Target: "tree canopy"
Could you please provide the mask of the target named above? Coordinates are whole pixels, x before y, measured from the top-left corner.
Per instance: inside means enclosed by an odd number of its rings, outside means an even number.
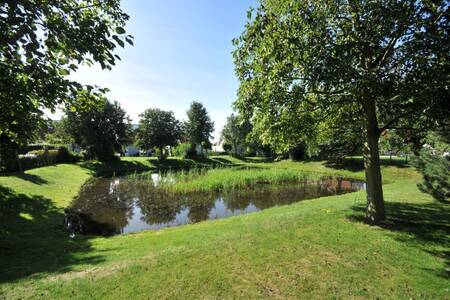
[[[253,121],[255,130],[259,130],[261,138],[267,143],[280,144],[287,148],[300,139],[314,138],[330,120],[350,130],[363,132],[363,153],[365,158],[368,208],[367,213],[369,222],[378,222],[385,218],[378,147],[379,135],[387,129],[415,128],[423,131],[448,121],[449,77],[450,53],[448,1],[321,1],[261,0],[256,12],[249,11],[249,20],[242,35],[233,41],[237,47],[234,53],[236,72],[240,80],[240,86],[235,107]]]
[[[251,127],[248,121],[244,120],[240,120],[238,116],[232,113],[227,119],[221,133],[221,139],[224,144],[228,144],[232,146],[232,150],[235,155],[242,155],[243,148],[245,147],[247,136],[249,134]]]
[[[86,107],[97,101],[105,89],[89,86],[84,86],[68,77],[72,72],[77,70],[80,64],[91,65],[97,61],[103,69],[110,69],[120,57],[113,53],[118,46],[124,47],[126,43],[132,44],[132,36],[126,34],[124,27],[129,17],[122,11],[119,0],[100,1],[96,0],[75,1],[69,0],[49,1],[22,0],[24,1],[4,1],[0,7],[0,94],[0,133],[1,145],[0,162],[4,162],[10,149],[27,142],[36,123],[40,121],[44,109],[55,110],[58,105],[73,107]]]
[[[200,145],[203,149],[203,147],[209,140],[214,129],[214,122],[210,118],[206,109],[201,102],[193,101],[187,113],[187,120],[184,125],[186,133],[187,138],[190,143],[194,145]]]
[[[172,111],[165,111],[155,108],[144,110],[144,113],[140,114],[141,120],[140,120],[136,135],[139,146],[144,149],[150,149],[157,148],[160,152],[160,158],[164,158],[164,148],[167,146],[176,146],[181,136],[181,124],[175,117]]]
[[[120,152],[123,146],[130,141],[130,137],[131,127],[130,120],[126,113],[120,106],[118,102],[111,102],[105,99],[103,105],[95,109],[91,109],[86,111],[82,111],[78,110],[74,112],[68,111],[66,125],[75,142],[82,147],[88,150],[91,155],[102,161],[114,160],[115,156],[115,152]]]

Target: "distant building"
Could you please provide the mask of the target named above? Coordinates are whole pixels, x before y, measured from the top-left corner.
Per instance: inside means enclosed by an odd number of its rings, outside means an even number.
[[[127,147],[126,145],[125,152],[125,156],[129,157],[130,156],[139,156],[139,148],[135,147],[137,146],[132,145],[128,145]]]
[[[212,151],[215,152],[224,152],[223,145],[223,143],[221,142],[217,142],[213,144],[212,147]]]

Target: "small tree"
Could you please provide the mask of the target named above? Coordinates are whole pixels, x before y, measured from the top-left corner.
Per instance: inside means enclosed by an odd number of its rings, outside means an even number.
[[[131,126],[130,121],[126,113],[120,106],[118,102],[111,103],[105,99],[102,106],[86,111],[67,111],[67,117],[68,129],[77,144],[86,149],[97,158],[102,161],[114,160],[116,151],[121,151],[122,146],[129,142]]]
[[[156,148],[160,151],[160,159],[164,159],[164,148],[167,146],[176,146],[181,136],[181,126],[179,122],[171,111],[164,111],[156,108],[145,110],[140,116],[141,118],[137,132],[137,139],[139,147],[147,149]]]
[[[232,114],[227,118],[226,123],[223,128],[221,134],[221,139],[224,144],[228,144],[232,146],[231,150],[233,151],[234,155],[242,155],[242,153],[246,144],[246,139],[247,135],[250,131],[250,127],[249,123],[239,119],[238,115]]]
[[[188,140],[193,146],[198,145],[201,147],[201,151],[203,152],[203,146],[211,137],[211,135],[214,130],[214,124],[211,120],[209,116],[205,107],[199,102],[194,101],[191,104],[190,108],[187,112],[188,119],[184,124],[186,135]]]

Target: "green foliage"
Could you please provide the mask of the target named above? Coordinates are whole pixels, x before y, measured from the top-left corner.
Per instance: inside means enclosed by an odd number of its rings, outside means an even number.
[[[73,144],[74,140],[72,136],[69,131],[68,117],[63,117],[59,120],[55,120],[51,121],[51,123],[49,127],[48,132],[45,136],[45,141],[50,144]]]
[[[241,114],[252,120],[253,127],[264,143],[272,145],[276,151],[282,152],[303,141],[317,140],[320,136],[319,128],[335,131],[335,127],[327,124],[338,124],[338,129],[349,131],[351,136],[363,135],[361,147],[366,160],[367,192],[367,215],[370,222],[375,223],[385,219],[378,146],[380,134],[388,129],[409,127],[421,132],[448,122],[450,91],[448,87],[448,71],[450,67],[450,49],[449,2],[445,0],[434,1],[326,1],[261,0],[255,15],[250,18],[242,35],[235,41],[234,59],[240,84],[235,106]]]
[[[426,144],[421,149],[418,156],[412,161],[416,167],[423,175],[423,182],[418,185],[424,191],[431,194],[436,199],[442,201],[448,201],[450,197],[450,157],[449,153],[450,149],[450,134],[448,133],[430,132],[425,140]]]
[[[399,156],[401,153],[406,155],[411,154],[411,146],[408,142],[403,136],[399,135],[396,130],[387,130],[381,135],[380,140],[380,151],[385,155],[389,155],[390,159],[392,159],[392,156]]]
[[[303,143],[301,143],[297,145],[290,150],[289,155],[291,159],[296,161],[300,160],[304,160],[306,157],[306,145]]]
[[[75,142],[89,152],[88,156],[95,157],[102,161],[106,161],[115,159],[115,152],[121,151],[123,146],[129,142],[129,135],[131,128],[130,121],[124,110],[120,106],[118,102],[112,103],[105,99],[102,106],[97,108],[84,111],[67,111],[67,127]]]
[[[199,156],[195,148],[195,145],[193,145],[189,143],[182,143],[178,145],[173,149],[173,155],[176,156],[181,157],[185,159],[195,159],[199,158]]]
[[[167,146],[176,146],[181,136],[181,127],[179,122],[171,111],[164,111],[156,108],[144,110],[144,113],[140,114],[141,119],[136,134],[138,145],[143,149],[149,149],[158,148],[160,160],[164,158],[164,148]]]
[[[189,143],[181,143],[172,149],[172,152],[173,156],[184,157],[186,153],[187,150],[191,147]]]
[[[187,120],[184,125],[186,136],[189,142],[194,145],[199,145],[203,148],[204,143],[208,141],[211,137],[211,135],[214,130],[214,124],[211,120],[208,114],[206,109],[203,104],[199,102],[193,101],[187,113]]]
[[[224,145],[231,145],[231,150],[234,155],[240,156],[244,154],[244,151],[247,145],[246,140],[247,136],[251,130],[251,126],[249,122],[241,119],[236,114],[231,114],[227,119],[226,123],[223,128],[221,134],[221,139]]]
[[[2,82],[0,86],[0,135],[6,135],[12,140],[19,142],[27,141],[26,127],[30,123],[34,123],[37,116],[41,114],[43,108],[54,110],[57,105],[62,103],[69,104],[81,103],[88,104],[89,97],[77,98],[82,89],[86,96],[98,94],[91,86],[84,87],[66,77],[78,68],[79,64],[83,62],[90,64],[97,62],[104,68],[110,69],[118,58],[113,53],[117,45],[124,46],[123,40],[131,43],[132,37],[125,34],[123,27],[129,17],[122,11],[118,0],[103,2],[89,0],[84,2],[66,0],[56,1],[42,1],[37,5],[31,0],[10,2],[2,6],[2,13],[0,17],[2,47],[0,47],[0,72],[2,76]]]
[[[237,48],[234,53],[236,71],[240,79],[239,98],[235,104],[239,111],[253,120],[254,127],[265,143],[269,143],[284,152],[302,140],[315,139],[315,130],[325,121],[339,126],[328,126],[329,130],[347,128],[355,134],[362,132],[363,121],[368,118],[367,111],[363,109],[369,96],[378,110],[378,122],[384,125],[370,124],[380,131],[406,123],[424,127],[433,126],[433,119],[443,121],[449,111],[445,101],[448,97],[447,72],[449,65],[449,37],[448,16],[444,13],[448,8],[447,1],[439,1],[432,4],[426,1],[419,1],[412,4],[405,2],[337,2],[317,1],[312,3],[288,0],[278,1],[262,1],[254,16],[250,19],[242,36],[234,41]]]
[[[81,1],[64,0],[56,1],[41,1],[24,0],[20,1],[6,1],[1,4],[0,23],[0,78],[0,138],[1,142],[0,155],[0,169],[14,167],[17,160],[16,147],[24,145],[32,140],[36,130],[43,121],[43,109],[54,111],[58,105],[64,105],[72,108],[89,106],[97,102],[104,89],[91,86],[84,86],[70,79],[69,75],[78,69],[79,64],[84,63],[90,65],[97,61],[103,68],[110,69],[119,57],[113,53],[118,46],[124,46],[124,41],[132,45],[132,36],[126,34],[123,28],[129,17],[120,9],[120,0],[100,1],[93,0]]]
[[[57,148],[55,145],[47,144],[29,144],[19,148],[19,154],[24,154],[35,151],[36,150],[42,150],[45,148],[47,148],[49,150],[53,150]]]
[[[19,166],[21,170],[25,170],[61,163],[68,163],[75,162],[79,160],[78,156],[73,154],[65,147],[62,146],[57,149],[50,149],[47,147],[37,150],[33,150],[24,155],[19,155]]]

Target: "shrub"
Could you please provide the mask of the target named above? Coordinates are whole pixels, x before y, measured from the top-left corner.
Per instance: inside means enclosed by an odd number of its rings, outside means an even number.
[[[71,154],[67,148],[62,146],[55,150],[50,150],[46,148],[39,150],[33,150],[24,155],[19,155],[20,167],[24,170],[55,164],[60,163],[74,162],[80,159],[78,156]]]
[[[19,146],[18,153],[21,154],[26,154],[33,151],[39,150],[43,150],[46,148],[50,150],[54,150],[56,147],[55,145],[43,144],[28,144],[28,145],[20,147]]]
[[[191,147],[189,143],[182,143],[173,148],[172,154],[175,156],[184,157],[185,157],[186,153],[189,149]]]
[[[190,146],[186,151],[183,157],[183,158],[190,159],[195,159],[199,158],[199,156],[196,150],[195,145],[190,145]]]
[[[413,159],[413,164],[423,176],[423,182],[418,185],[421,190],[430,194],[436,199],[440,201],[448,201],[450,194],[450,177],[449,173],[450,167],[450,158],[447,154],[450,148],[449,143],[450,137],[436,133],[432,133],[427,136],[426,144],[421,149],[418,156]]]
[[[69,162],[72,160],[71,154],[70,154],[69,150],[65,147],[59,147],[57,150],[56,158],[56,162],[60,163]]]
[[[301,143],[297,145],[290,150],[289,155],[290,159],[296,161],[305,159],[306,153],[306,149],[305,144]]]

